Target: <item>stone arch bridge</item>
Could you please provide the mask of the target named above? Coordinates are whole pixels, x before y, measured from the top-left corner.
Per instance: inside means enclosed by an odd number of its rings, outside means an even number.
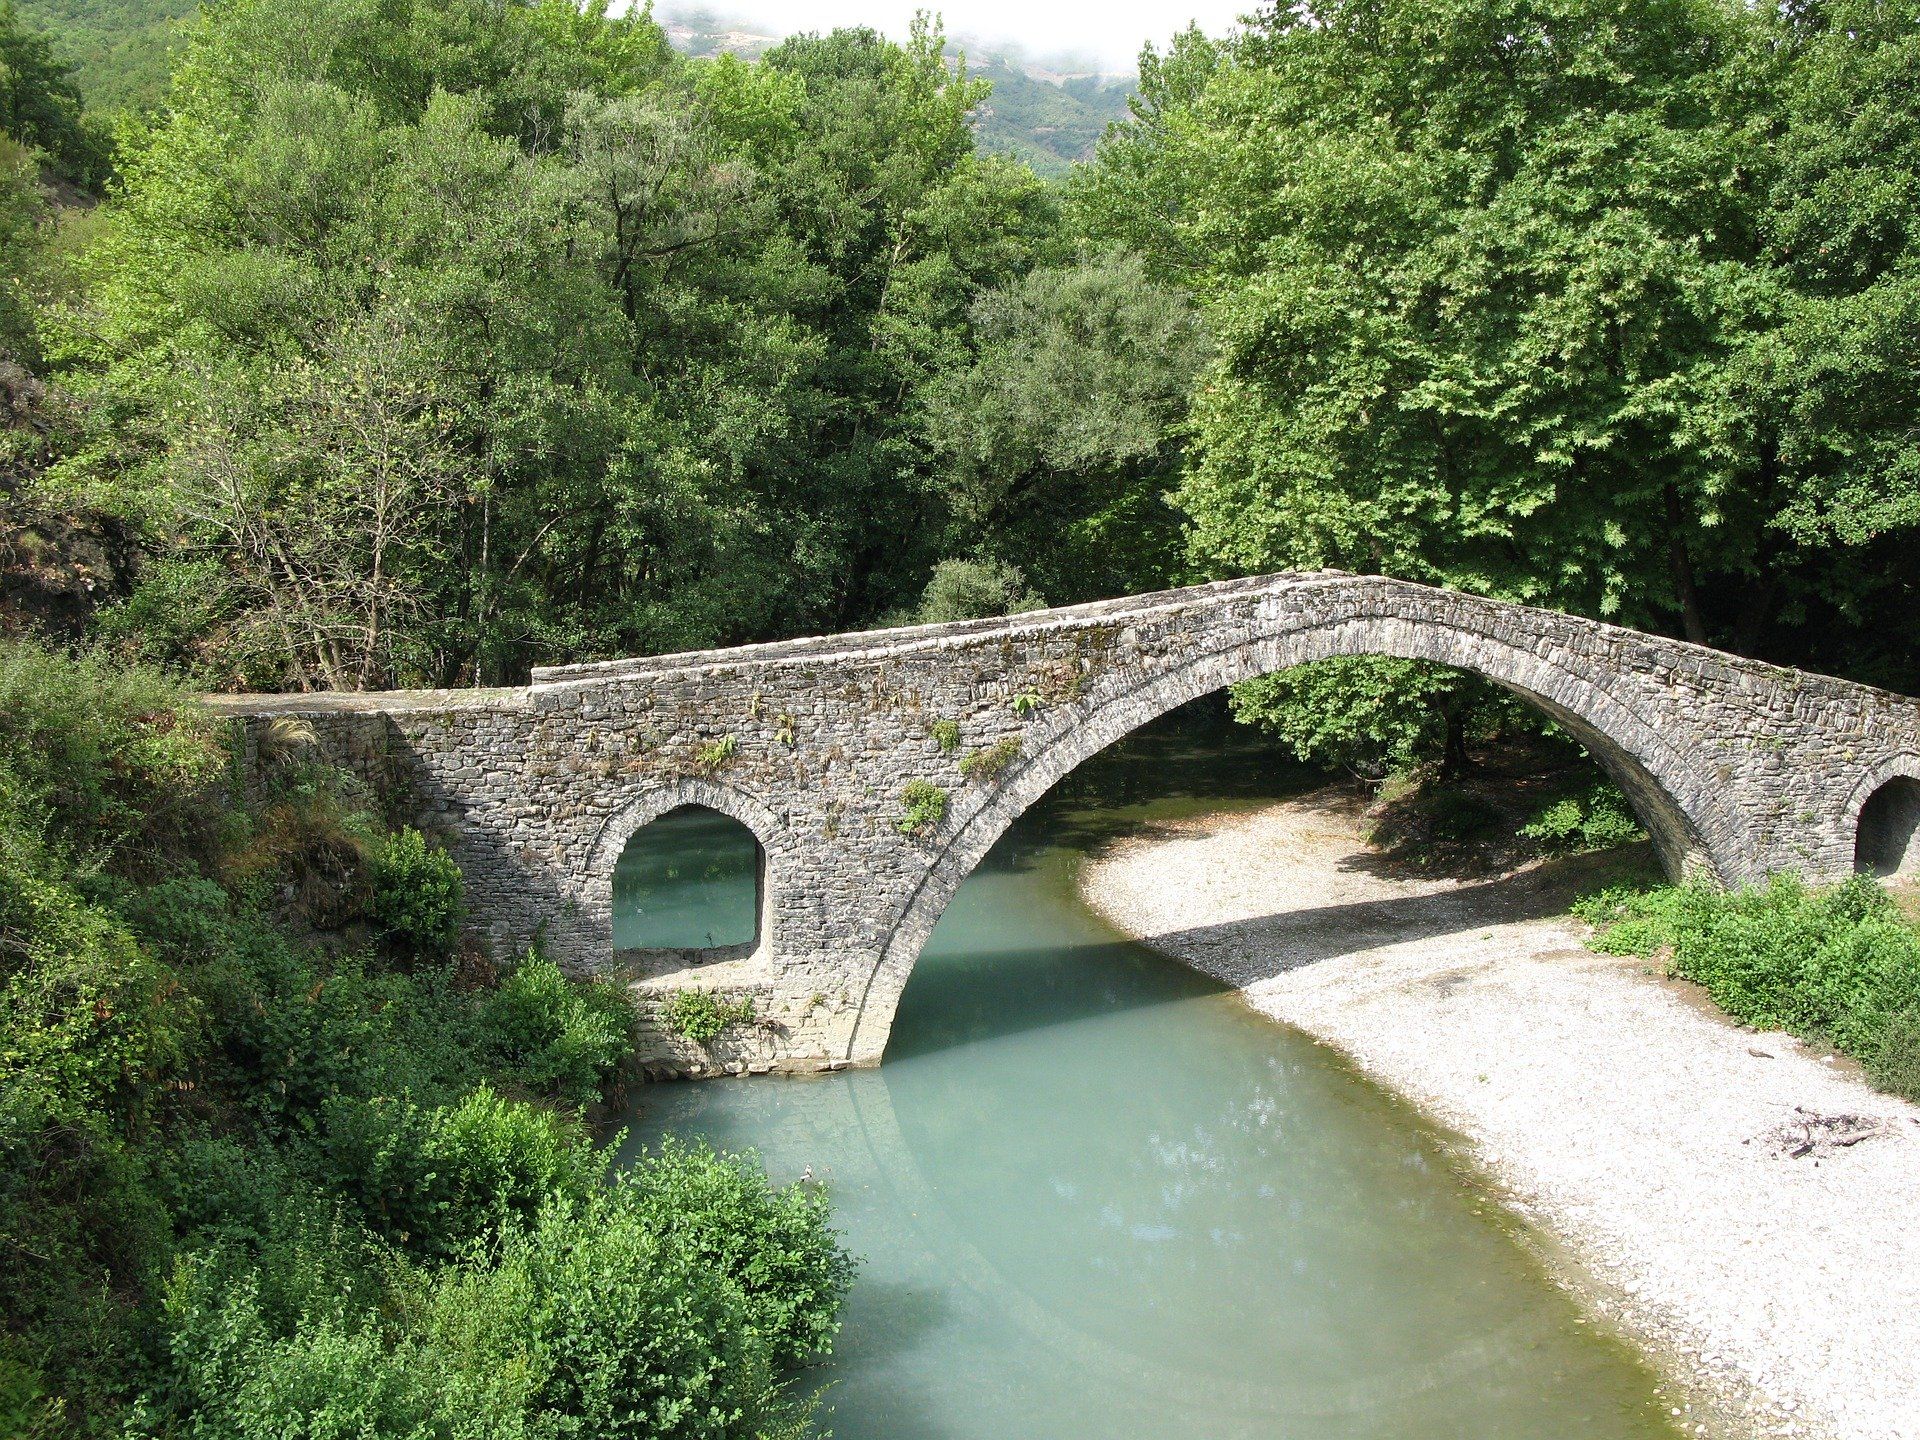
[[[208,702],[243,725],[246,765],[267,766],[289,732],[363,778],[397,815],[443,837],[466,875],[473,922],[499,948],[535,939],[576,973],[614,969],[611,917],[613,866],[637,828],[683,803],[710,806],[751,828],[765,852],[759,941],[749,955],[634,957],[642,1000],[691,984],[750,994],[760,1021],[708,1053],[655,1034],[646,1061],[662,1071],[831,1068],[879,1061],[905,980],[948,899],[1014,819],[1081,761],[1167,710],[1241,680],[1327,657],[1375,654],[1436,661],[1481,674],[1537,706],[1587,745],[1631,799],[1669,870],[1740,884],[1782,871],[1835,880],[1869,855],[1884,872],[1920,863],[1920,701],[1846,682],[1773,667],[1615,626],[1389,579],[1324,572],[1239,580],[1005,618],[539,670],[523,689],[231,697]],[[915,830],[901,792],[915,780],[944,797],[944,814]]]

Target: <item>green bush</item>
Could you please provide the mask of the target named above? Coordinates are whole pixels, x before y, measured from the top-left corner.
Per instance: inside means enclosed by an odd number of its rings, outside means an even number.
[[[938,563],[907,623],[934,624],[1023,613],[1042,608],[1047,602],[1029,586],[1020,568],[996,560],[947,559]]]
[[[668,999],[662,1011],[664,1023],[669,1032],[706,1046],[732,1025],[750,1023],[756,1010],[750,997],[728,1002],[709,989],[686,988],[675,991]]]
[[[923,778],[908,781],[899,798],[904,813],[896,826],[903,834],[922,835],[937,827],[945,817],[950,798],[945,790]]]
[[[957,749],[961,742],[961,731],[957,722],[948,719],[934,721],[928,728],[928,733],[942,752],[951,752]]]
[[[679,1249],[697,1256],[729,1278],[749,1300],[749,1327],[768,1343],[775,1365],[786,1368],[807,1362],[828,1349],[839,1327],[838,1315],[853,1278],[854,1266],[833,1235],[826,1193],[797,1184],[776,1188],[750,1159],[719,1155],[704,1145],[689,1145],[670,1138],[628,1170],[621,1187],[621,1201]]]
[[[1461,757],[1448,751],[1472,738],[1511,728],[1539,725],[1509,696],[1478,676],[1433,663],[1382,656],[1339,657],[1300,665],[1233,686],[1229,700],[1236,719],[1257,726],[1281,740],[1304,762],[1343,768],[1374,779],[1432,764],[1449,765]]]
[[[532,952],[484,1000],[479,1022],[480,1034],[499,1070],[537,1094],[582,1107],[592,1104],[632,1050],[636,1015],[624,989],[608,982],[572,982],[545,956]]]
[[[818,1196],[797,1188],[776,1190],[747,1162],[674,1146],[612,1182],[548,1201],[527,1223],[507,1228],[493,1254],[425,1269],[400,1263],[371,1264],[386,1288],[373,1297],[345,1283],[290,1310],[263,1269],[237,1265],[227,1251],[207,1251],[183,1261],[167,1290],[165,1363],[134,1420],[143,1432],[211,1440],[279,1440],[283,1437],[460,1437],[464,1440],[636,1436],[673,1440],[773,1440],[801,1435],[811,1406],[788,1395],[782,1370],[830,1341],[852,1271]]]
[[[1581,853],[1614,848],[1643,837],[1644,833],[1621,792],[1609,782],[1601,781],[1576,795],[1562,797],[1540,810],[1519,832],[1522,837],[1535,842],[1545,854]]]
[[[464,909],[463,880],[455,861],[444,851],[431,845],[419,831],[407,827],[386,840],[374,853],[370,865],[372,918],[396,944],[424,955],[444,955],[454,947]]]
[[[1820,891],[1781,877],[1766,887],[1726,893],[1699,886],[1663,888],[1645,892],[1610,891],[1580,902],[1575,913],[1599,927],[1594,944],[1605,952],[1649,957],[1668,951],[1671,973],[1702,984],[1718,1006],[1756,1028],[1783,1029],[1836,1046],[1861,1059],[1878,1079],[1912,1095],[1913,1047],[1920,1014],[1920,935],[1873,880],[1857,876],[1838,888]]]
[[[26,642],[0,639],[0,768],[10,774],[14,805],[33,816],[51,851],[88,864],[109,864],[138,875],[159,864],[178,868],[195,847],[190,841],[209,818],[212,788],[224,775],[224,759],[210,722],[184,705],[180,688],[156,671],[115,666],[97,657],[58,654]]]
[[[357,1205],[374,1231],[417,1254],[454,1256],[512,1224],[528,1222],[544,1203],[556,1197],[580,1198],[594,1187],[605,1163],[573,1127],[555,1114],[527,1103],[502,1099],[483,1084],[452,1106],[422,1107],[408,1101],[336,1099],[328,1104],[323,1148],[330,1182]]]

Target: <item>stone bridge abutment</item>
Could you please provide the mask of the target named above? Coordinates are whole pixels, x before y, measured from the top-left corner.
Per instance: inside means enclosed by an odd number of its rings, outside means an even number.
[[[1784,871],[1820,880],[1920,864],[1920,701],[1581,619],[1387,579],[1327,573],[1265,577],[1006,618],[545,670],[516,690],[231,698],[211,702],[244,723],[248,764],[262,764],[276,721],[301,716],[326,756],[367,779],[398,813],[443,836],[467,876],[474,921],[498,948],[541,940],[569,969],[629,975],[645,1002],[691,984],[751,995],[762,1023],[706,1052],[662,1038],[651,1060],[664,1070],[805,1068],[877,1062],[912,965],[952,894],[1014,820],[1076,765],[1160,714],[1236,682],[1314,660],[1367,653],[1433,661],[1482,674],[1551,716],[1588,747],[1631,799],[1668,868],[1738,885]],[[757,837],[766,858],[759,942],[752,955],[663,969],[612,950],[612,873],[628,838],[653,818],[691,803],[734,817]],[[940,817],[915,827],[901,791],[914,780],[942,796]]]

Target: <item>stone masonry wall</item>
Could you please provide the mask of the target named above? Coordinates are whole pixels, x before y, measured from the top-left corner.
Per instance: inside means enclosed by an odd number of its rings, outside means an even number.
[[[643,1011],[675,985],[702,984],[753,997],[762,1023],[705,1051],[657,1036],[647,1059],[662,1071],[816,1068],[878,1061],[902,986],[944,904],[1010,823],[1071,768],[1149,719],[1222,686],[1309,660],[1368,652],[1434,660],[1480,672],[1547,711],[1587,743],[1632,798],[1669,868],[1739,884],[1782,870],[1828,880],[1851,872],[1860,808],[1893,776],[1920,777],[1920,702],[1846,682],[1780,669],[1596,622],[1386,579],[1323,573],[1236,581],[1008,618],[547,670],[519,690],[229,698],[209,702],[261,734],[280,716],[302,716],[327,755],[366,777],[397,811],[445,837],[467,878],[473,915],[496,947],[522,946],[537,935],[574,971],[611,969],[611,871],[632,832],[676,804],[701,803],[737,818],[757,835],[768,857],[761,943],[755,955],[638,983]],[[906,834],[902,789],[923,780],[947,796],[943,819]],[[959,729],[953,749],[935,738],[949,723]]]

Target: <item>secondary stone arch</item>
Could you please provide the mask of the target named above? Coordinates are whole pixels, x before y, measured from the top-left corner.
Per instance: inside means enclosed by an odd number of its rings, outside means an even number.
[[[1863,774],[1847,799],[1843,812],[1845,836],[1850,840],[1855,870],[1884,877],[1908,878],[1920,874],[1920,754],[1904,751],[1883,758]],[[1899,855],[1873,853],[1890,843],[1898,847]],[[1887,828],[1887,835],[1872,834],[1877,823]]]
[[[753,834],[764,858],[756,954],[780,954],[780,894],[786,867],[782,860],[786,828],[781,816],[761,799],[741,789],[706,778],[686,777],[650,785],[621,806],[604,822],[576,878],[577,904],[591,926],[591,941],[603,955],[613,954],[613,888],[615,867],[634,834],[666,813],[689,805],[705,807],[739,822]]]
[[[1574,673],[1545,655],[1489,634],[1436,622],[1367,617],[1298,628],[1200,653],[1116,696],[1106,698],[1088,714],[1069,710],[1029,735],[1028,752],[972,810],[962,812],[895,922],[863,991],[844,1058],[856,1064],[879,1060],[906,979],[949,900],[1014,821],[1077,766],[1133,731],[1183,704],[1239,682],[1317,660],[1364,655],[1426,660],[1477,673],[1521,697],[1570,731],[1623,789],[1670,874],[1731,878],[1722,857],[1744,853],[1746,821],[1727,809],[1698,764],[1608,692],[1602,676]]]

